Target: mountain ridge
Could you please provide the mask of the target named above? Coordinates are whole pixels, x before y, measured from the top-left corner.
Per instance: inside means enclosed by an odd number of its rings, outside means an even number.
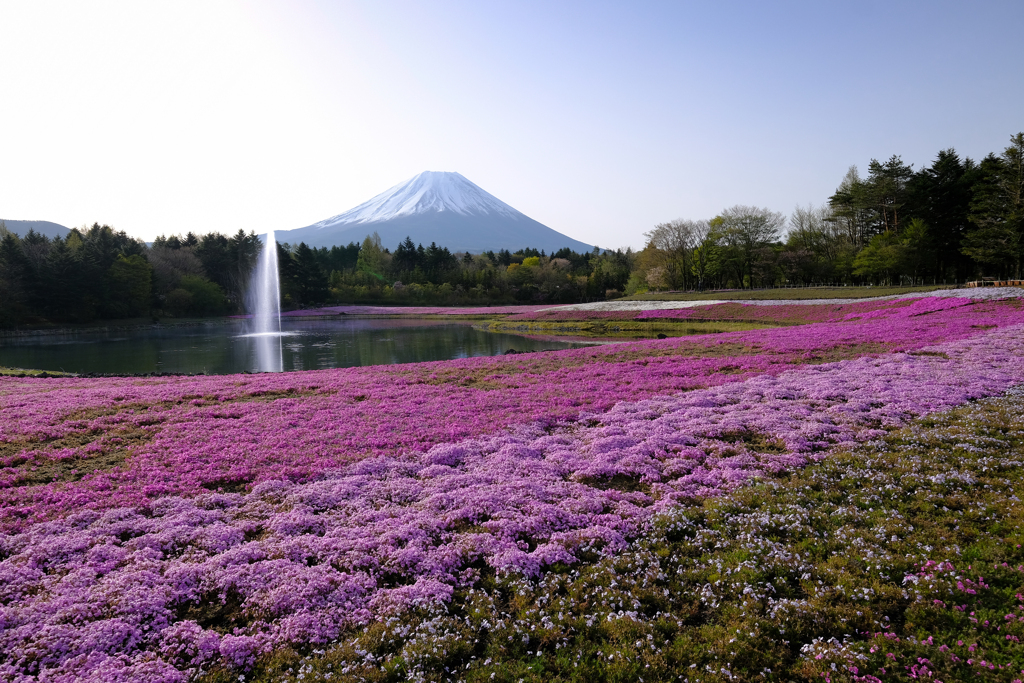
[[[4,223],[7,229],[20,237],[24,237],[32,229],[36,232],[49,238],[60,237],[64,237],[71,232],[71,229],[59,224],[50,221],[36,220],[22,220],[0,219],[0,223]]]

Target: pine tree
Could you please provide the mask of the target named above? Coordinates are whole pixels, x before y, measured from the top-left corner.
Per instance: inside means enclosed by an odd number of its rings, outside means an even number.
[[[1019,133],[1011,138],[1011,145],[998,157],[990,154],[981,163],[970,207],[970,220],[974,227],[964,239],[962,251],[987,269],[985,274],[1006,275],[1020,279],[1024,257],[1024,133]]]

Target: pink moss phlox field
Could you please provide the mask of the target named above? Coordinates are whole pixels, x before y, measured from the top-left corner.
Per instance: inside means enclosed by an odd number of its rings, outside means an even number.
[[[1024,314],[1015,302],[974,302],[963,299],[918,299],[868,319],[515,356],[393,366],[264,375],[148,379],[0,378],[0,442],[27,443],[25,449],[0,461],[0,530],[17,531],[32,523],[60,517],[66,510],[141,505],[163,495],[196,495],[213,489],[243,490],[260,481],[281,479],[304,481],[351,462],[370,456],[394,456],[530,423],[550,424],[575,419],[582,413],[607,410],[619,403],[740,381],[761,374],[777,374],[801,362],[827,360],[828,350],[869,345],[877,351],[904,350],[979,334],[983,328],[1024,322]],[[59,460],[86,471],[55,481],[23,483],[33,467],[51,466]],[[692,356],[705,348],[710,355],[734,345],[748,349],[744,355]],[[126,456],[108,467],[88,468],[112,453]]]
[[[284,643],[315,644],[336,640],[347,627],[420,604],[446,602],[458,588],[474,584],[481,569],[535,575],[554,562],[571,562],[621,550],[657,511],[678,501],[725,492],[762,473],[798,467],[839,445],[865,441],[912,418],[1000,392],[1024,380],[1024,321],[1018,307],[997,304],[943,308],[925,304],[856,323],[815,325],[731,336],[767,348],[801,350],[872,338],[904,351],[816,365],[769,365],[764,373],[685,392],[620,391],[624,397],[612,406],[578,407],[571,417],[525,422],[494,420],[491,429],[418,448],[385,448],[336,465],[313,480],[264,477],[247,493],[207,492],[155,497],[138,506],[90,510],[69,503],[61,516],[0,538],[0,676],[8,680],[186,680],[195,670],[221,662],[244,669],[260,654]],[[309,387],[311,378],[354,374],[337,371],[254,379],[261,387]],[[306,424],[295,410],[296,427],[275,444],[283,452]],[[236,377],[205,385],[237,396]],[[135,391],[174,392],[163,383],[134,383]],[[620,362],[641,373],[655,357]],[[240,403],[209,407],[229,419]],[[216,460],[222,452],[201,449],[207,459]],[[611,363],[589,362],[605,372]]]
[[[71,508],[145,504],[149,498],[173,493],[193,495],[207,490],[281,478],[303,480],[359,458],[418,450],[521,423],[575,418],[581,410],[609,408],[621,399],[677,391],[737,380],[786,364],[789,358],[754,357],[709,359],[666,357],[644,362],[594,363],[550,370],[542,374],[521,373],[513,360],[477,364],[474,359],[446,364],[426,364],[409,371],[383,368],[226,378],[198,378],[174,381],[113,381],[73,380],[59,385],[25,384],[38,392],[6,395],[5,413],[17,419],[0,428],[4,440],[53,441],[83,435],[93,442],[46,451],[42,444],[14,458],[34,458],[37,464],[59,459],[87,462],[118,446],[122,429],[145,435],[125,462],[110,470],[96,471],[77,481],[15,486],[25,470],[10,470],[0,494],[2,528],[11,529],[59,515]],[[502,388],[494,390],[439,381],[436,371],[482,369],[482,384],[492,380]],[[82,416],[84,406],[93,406],[98,416]],[[717,374],[728,365],[732,374]]]
[[[887,315],[890,310],[906,306],[928,305],[941,301],[940,307],[950,306],[954,307],[971,304],[969,299],[943,299],[936,297],[923,297],[894,300],[871,300],[851,303],[793,304],[765,304],[732,302],[705,304],[685,308],[648,310],[599,311],[551,309],[536,311],[527,311],[509,316],[506,320],[515,321],[519,320],[544,321],[625,320],[648,321],[723,321],[795,323],[832,322],[848,320],[877,312]]]
[[[706,306],[674,310],[670,309],[643,311],[635,317],[639,320],[672,319],[695,319],[796,322],[805,323],[849,320],[881,311],[887,313],[903,307],[917,308],[919,313],[921,305],[930,310],[943,310],[947,307],[955,307],[971,304],[970,299],[945,299],[937,297],[924,297],[896,300],[873,300],[851,303],[811,305],[801,304],[784,304],[764,305],[737,303],[723,303]],[[938,309],[931,308],[937,305]]]

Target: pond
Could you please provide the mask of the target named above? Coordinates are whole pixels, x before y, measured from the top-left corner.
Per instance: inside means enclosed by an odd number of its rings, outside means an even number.
[[[247,336],[243,321],[217,321],[191,326],[156,326],[122,330],[0,338],[0,366],[81,373],[126,374],[156,373],[226,374],[269,369],[257,359],[269,349],[282,370],[289,371],[443,360],[469,357],[502,355],[511,349],[522,352],[581,347],[585,342],[545,339],[476,329],[469,323],[399,319],[282,320],[282,336],[270,339]]]

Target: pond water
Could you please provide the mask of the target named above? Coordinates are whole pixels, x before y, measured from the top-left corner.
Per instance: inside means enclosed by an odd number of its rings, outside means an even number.
[[[267,341],[245,336],[245,324],[241,321],[219,321],[193,326],[156,326],[130,330],[0,338],[0,366],[83,373],[132,374],[154,372],[224,374],[261,370],[257,365],[257,345]],[[445,360],[469,357],[501,355],[512,348],[520,352],[581,347],[586,343],[491,332],[473,328],[471,324],[424,320],[378,319],[312,320],[281,320],[280,359],[284,371]]]

